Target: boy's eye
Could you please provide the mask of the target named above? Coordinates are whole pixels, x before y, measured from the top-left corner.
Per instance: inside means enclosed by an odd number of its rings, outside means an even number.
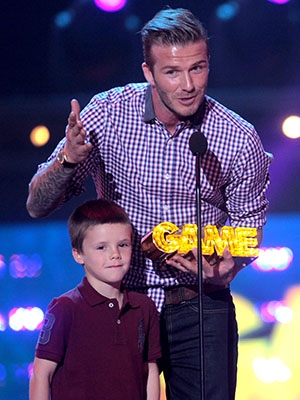
[[[128,247],[129,245],[129,243],[121,243],[120,246],[120,247],[124,248],[122,247]]]

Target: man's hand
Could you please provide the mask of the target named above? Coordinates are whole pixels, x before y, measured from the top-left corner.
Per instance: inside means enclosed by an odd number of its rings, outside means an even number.
[[[226,248],[223,253],[222,257],[213,259],[209,261],[204,257],[202,257],[202,268],[203,280],[216,285],[226,285],[230,283],[234,278],[239,271],[241,269],[235,265],[234,260],[228,248]],[[184,257],[178,254],[175,255],[166,261],[167,264],[172,266],[182,271],[187,273],[191,273],[197,275],[198,271],[197,254],[197,248],[191,250],[195,258],[192,259]]]
[[[234,278],[237,274],[241,268],[237,267],[231,254],[228,248],[226,247],[223,253],[222,257],[215,257],[213,262],[210,258],[209,261],[204,256],[202,259],[203,279],[209,283],[217,285],[228,285]]]
[[[69,115],[68,121],[68,125],[66,135],[66,142],[64,150],[67,157],[67,161],[71,163],[78,163],[86,159],[90,150],[92,146],[90,143],[86,143],[86,132],[80,119],[80,106],[77,100],[73,99],[71,102],[71,111]]]

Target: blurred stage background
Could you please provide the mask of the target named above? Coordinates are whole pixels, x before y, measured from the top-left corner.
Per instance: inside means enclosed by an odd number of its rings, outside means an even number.
[[[209,31],[211,43],[211,67],[208,93],[252,122],[260,134],[266,150],[274,154],[274,162],[271,168],[270,205],[261,254],[258,260],[240,274],[232,286],[236,302],[241,337],[237,400],[300,400],[299,377],[300,349],[299,345],[300,323],[300,233],[300,164],[299,160],[300,140],[299,118],[300,114],[300,0],[281,1],[255,0],[197,0],[160,1],[124,0],[119,11],[100,10],[92,0],[66,0],[44,1],[31,0],[27,2],[2,1],[0,7],[2,18],[0,29],[1,40],[0,89],[0,296],[0,400],[26,400],[28,396],[28,383],[35,346],[43,313],[51,298],[76,285],[83,275],[80,267],[72,261],[66,226],[66,220],[74,206],[96,194],[89,181],[84,195],[71,201],[48,218],[36,221],[29,217],[25,208],[28,183],[38,164],[44,161],[63,134],[70,107],[69,102],[75,96],[83,107],[94,93],[132,81],[144,81],[141,70],[142,54],[138,32],[146,21],[165,5],[189,8],[203,21]],[[49,140],[42,145],[32,141],[38,139],[31,132],[36,126],[45,126],[49,131]],[[290,116],[296,116],[290,137],[283,135],[282,124]],[[118,6],[118,0],[113,0],[108,5]]]

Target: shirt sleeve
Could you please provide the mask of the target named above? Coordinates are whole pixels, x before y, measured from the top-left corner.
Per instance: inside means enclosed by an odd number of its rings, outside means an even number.
[[[268,205],[268,201],[266,197],[266,190],[270,182],[269,167],[273,159],[272,155],[265,152],[259,137],[254,128],[252,134],[248,136],[248,140],[240,152],[233,167],[231,175],[231,181],[226,190],[227,208],[231,225],[234,227],[240,226],[261,228],[266,222],[266,212]]]
[[[153,301],[149,298],[147,298],[149,306],[148,305],[149,315],[149,324],[148,343],[147,350],[146,361],[151,362],[155,361],[161,357],[160,334],[159,319],[159,315],[156,307]]]
[[[49,305],[44,318],[43,324],[36,347],[36,356],[39,358],[45,359],[59,363],[63,360],[67,344],[67,340],[72,322],[72,318],[73,314],[72,309],[72,303],[70,299],[62,298],[53,299]]]

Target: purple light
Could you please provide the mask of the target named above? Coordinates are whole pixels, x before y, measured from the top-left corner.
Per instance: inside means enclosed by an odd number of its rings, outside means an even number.
[[[28,366],[27,370],[28,372],[28,377],[30,380],[33,374],[33,363],[30,363]]]
[[[290,323],[293,318],[294,314],[292,310],[287,306],[285,305],[283,301],[269,301],[271,302],[266,302],[261,304],[260,309],[260,315],[262,320],[267,323]]]
[[[95,5],[100,9],[107,12],[115,12],[120,10],[125,6],[126,2],[126,0],[94,0]]]
[[[285,4],[289,2],[291,0],[268,0],[269,2],[277,4]]]
[[[3,277],[5,274],[6,269],[6,265],[4,257],[1,253],[0,255],[0,277]]]
[[[10,265],[9,263],[10,275],[14,278],[35,278],[39,276],[41,272],[42,266],[42,260],[40,254],[34,254],[30,256],[22,254],[15,254],[10,257]]]

